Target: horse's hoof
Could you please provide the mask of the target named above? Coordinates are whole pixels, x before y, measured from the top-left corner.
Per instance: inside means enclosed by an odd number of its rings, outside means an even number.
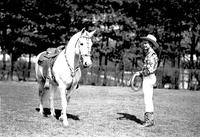
[[[51,114],[50,116],[54,118],[55,116],[56,118],[56,114]]]
[[[54,116],[50,115],[50,119],[53,121],[57,121],[57,118]]]
[[[50,116],[53,117],[55,117],[56,116],[54,108],[53,110],[51,110]]]
[[[49,117],[47,115],[42,112],[41,114],[40,112],[40,116],[43,117]]]
[[[50,115],[46,115],[46,117],[53,118],[57,117],[56,116],[51,114]]]
[[[60,121],[64,121],[63,120],[62,114],[59,118]]]
[[[68,127],[69,125],[68,121],[63,121],[63,125],[64,127]]]
[[[43,111],[39,111],[40,115],[44,116],[42,115],[44,115]]]

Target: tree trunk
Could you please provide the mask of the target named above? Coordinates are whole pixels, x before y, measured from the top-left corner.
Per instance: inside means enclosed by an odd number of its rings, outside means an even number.
[[[14,67],[13,54],[12,52],[10,55],[11,60],[11,64],[10,75],[9,74],[10,78],[8,79],[13,80],[13,75]]]
[[[97,83],[98,85],[101,81],[101,77],[100,77],[102,69],[102,57],[103,57],[101,52],[99,52],[99,65],[97,75]]]
[[[192,34],[191,43],[192,41],[191,45],[190,56],[190,64],[191,62],[190,67],[191,70],[188,72],[190,72],[189,75],[189,79],[188,84],[189,82],[189,88],[188,86],[189,90],[193,88],[192,85],[192,79],[194,74],[193,73],[193,69],[195,68],[194,63],[194,58],[193,57],[195,53],[195,45],[196,47],[195,35],[193,31]]]
[[[106,86],[107,84],[107,69],[108,59],[108,55],[106,53],[105,57],[105,61],[104,70],[104,75],[103,86]]]
[[[105,63],[104,61],[105,65],[104,68],[105,66],[104,70],[104,73],[103,86],[106,86],[107,84],[107,72],[108,58],[108,53],[106,50],[105,53],[106,51],[105,56]],[[109,39],[110,38],[106,37],[106,47],[110,46],[109,45]]]
[[[31,54],[29,54],[29,58],[28,67],[28,78],[30,78],[31,68]]]
[[[122,86],[124,86],[124,77],[125,67],[124,62],[123,60],[122,69],[123,67],[122,72],[122,76],[121,83],[122,81]]]
[[[190,65],[191,68],[189,69],[194,69],[194,61],[193,57],[195,50],[195,45],[196,47],[195,42],[195,34],[193,34],[191,40],[192,44],[191,42],[190,56],[190,60],[191,64]]]
[[[117,62],[115,62],[115,72],[114,81],[116,87],[117,85],[117,73],[118,69],[117,68]]]

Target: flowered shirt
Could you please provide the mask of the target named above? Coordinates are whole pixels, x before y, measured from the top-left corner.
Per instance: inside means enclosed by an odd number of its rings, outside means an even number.
[[[155,52],[152,48],[150,48],[144,60],[144,64],[142,70],[142,74],[145,76],[147,76],[154,73],[156,71],[158,64],[158,58],[156,53]]]

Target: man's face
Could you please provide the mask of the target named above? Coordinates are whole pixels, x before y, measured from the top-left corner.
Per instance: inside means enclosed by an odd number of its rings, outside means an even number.
[[[148,41],[143,41],[142,43],[143,49],[149,49],[150,47],[150,45]]]
[[[144,53],[147,53],[150,47],[150,45],[148,41],[144,41],[140,44],[142,45],[142,50],[143,48]]]

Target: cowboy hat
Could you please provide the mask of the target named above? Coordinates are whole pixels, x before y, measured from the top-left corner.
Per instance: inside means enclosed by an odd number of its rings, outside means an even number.
[[[141,37],[142,40],[146,40],[150,42],[157,48],[159,48],[159,46],[157,42],[156,43],[157,40],[155,36],[151,34],[149,34],[145,37]]]

